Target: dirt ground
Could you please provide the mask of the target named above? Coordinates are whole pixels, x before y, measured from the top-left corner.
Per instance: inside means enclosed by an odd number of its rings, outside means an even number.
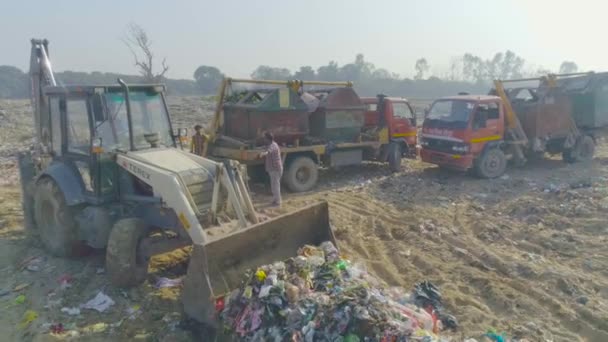
[[[261,212],[274,217],[322,199],[329,202],[331,219],[342,253],[354,262],[359,262],[389,285],[410,288],[419,281],[430,280],[441,288],[447,307],[460,321],[460,329],[450,336],[456,341],[478,336],[490,328],[505,332],[510,337],[525,337],[532,341],[608,341],[608,145],[601,143],[595,161],[568,166],[557,157],[534,162],[521,169],[509,169],[506,176],[495,180],[479,180],[466,175],[445,172],[419,161],[404,161],[401,172],[391,175],[385,165],[372,163],[335,171],[322,171],[320,185],[310,193],[286,194],[282,209],[268,209],[268,187],[253,185],[254,199]],[[140,287],[126,291],[113,288],[103,273],[104,259],[102,250],[78,259],[58,259],[46,254],[35,238],[29,238],[23,229],[19,189],[10,159],[12,151],[0,149],[2,180],[0,187],[0,314],[0,333],[4,340],[43,341],[74,339],[87,341],[124,340],[163,341],[193,341],[187,325],[182,322],[178,288],[157,289],[153,285],[157,277],[177,278],[185,273],[188,251],[183,250],[153,258],[148,281]],[[72,316],[60,311],[64,307],[76,307],[94,297],[101,290],[116,302],[104,313],[83,309],[79,315]],[[1,144],[13,143],[20,146],[27,142],[27,134],[5,131],[11,126],[0,121]],[[69,334],[57,335],[49,333],[49,325],[61,322]],[[0,111],[27,107],[0,101]],[[29,324],[22,324],[29,310],[35,311],[38,317]],[[8,117],[18,127],[21,118]],[[60,285],[63,279],[71,279],[68,287]]]

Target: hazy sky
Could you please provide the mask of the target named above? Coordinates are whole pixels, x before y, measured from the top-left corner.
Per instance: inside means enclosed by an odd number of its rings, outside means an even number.
[[[357,53],[363,53],[369,62],[405,76],[413,75],[415,59],[426,57],[434,73],[440,74],[446,71],[452,57],[468,52],[487,58],[499,51],[510,49],[526,59],[528,64],[556,69],[563,60],[574,60],[584,70],[608,70],[608,45],[605,38],[608,8],[608,2],[597,0],[459,0],[386,0],[224,1],[184,0],[165,1],[151,0],[115,0],[93,1],[74,0],[32,1],[0,0],[0,65],[8,64],[27,70],[29,59],[29,39],[33,37],[48,38],[51,42],[51,59],[56,70],[135,72],[130,53],[121,40],[129,23],[135,22],[147,30],[158,57],[166,57],[171,68],[167,76],[174,78],[191,78],[196,67],[203,64],[216,66],[229,76],[246,77],[260,64],[284,67],[293,70],[303,65],[318,67],[333,59],[341,65],[352,61]]]

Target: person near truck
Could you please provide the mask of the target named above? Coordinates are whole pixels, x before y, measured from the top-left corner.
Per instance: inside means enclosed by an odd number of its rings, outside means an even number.
[[[264,138],[266,145],[266,150],[259,155],[265,158],[265,171],[269,174],[272,194],[273,198],[272,205],[277,207],[281,205],[280,181],[283,173],[283,167],[279,145],[274,140],[274,135],[270,132],[264,133]]]
[[[206,142],[207,139],[205,135],[201,133],[202,126],[197,124],[194,128],[195,129],[195,133],[192,137],[191,146],[190,152],[199,156],[204,156],[204,146]]]

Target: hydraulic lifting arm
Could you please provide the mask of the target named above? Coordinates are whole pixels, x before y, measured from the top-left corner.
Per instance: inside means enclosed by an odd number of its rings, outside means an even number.
[[[36,39],[31,39],[31,46],[30,67],[31,99],[34,117],[36,145],[47,144],[45,134],[42,119],[42,113],[48,113],[48,104],[45,100],[42,91],[43,87],[48,86],[56,86],[56,83],[48,55],[48,40]]]

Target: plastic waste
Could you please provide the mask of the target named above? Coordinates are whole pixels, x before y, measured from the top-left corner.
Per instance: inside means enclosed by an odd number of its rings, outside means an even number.
[[[90,300],[86,303],[80,306],[82,307],[80,308],[95,310],[99,312],[104,312],[113,305],[116,303],[107,295],[100,291],[94,298]]]
[[[337,250],[332,244],[322,244],[323,247],[307,246],[300,248],[297,255],[283,262],[262,266],[253,273],[244,274],[241,287],[224,296],[216,299],[215,308],[226,334],[240,341],[291,341],[303,342],[312,341],[353,342],[370,341],[437,341],[437,335],[432,332],[440,330],[441,324],[433,306],[421,307],[415,305],[414,294],[410,295],[402,288],[387,288],[367,273],[362,265],[354,265],[339,257]],[[420,286],[420,296],[430,300],[433,287],[428,284]],[[441,302],[436,300],[434,304],[440,307]]]
[[[98,323],[92,324],[83,328],[82,329],[83,332],[90,333],[101,333],[105,331],[106,331],[109,326],[107,323],[100,322]]]
[[[19,328],[22,329],[27,328],[32,322],[38,318],[38,313],[35,311],[31,310],[27,310],[23,315],[22,319],[19,325]]]
[[[80,315],[81,312],[79,308],[73,307],[62,307],[60,311],[67,314],[71,316],[75,316]]]
[[[485,336],[491,339],[492,341],[497,342],[507,342],[507,339],[505,335],[503,334],[498,334],[495,330],[491,329],[483,336]]]
[[[21,304],[25,303],[26,297],[26,296],[22,294],[18,296],[15,299],[15,304]]]
[[[258,269],[255,274],[255,275],[258,280],[258,281],[263,282],[266,278],[266,274],[264,270],[260,269]]]
[[[52,324],[49,328],[49,332],[53,334],[61,334],[65,333],[65,329],[62,323],[58,323],[56,324]]]
[[[161,277],[159,278],[158,278],[155,284],[156,289],[157,288],[166,288],[177,287],[182,285],[182,278],[170,279],[171,278]]]

